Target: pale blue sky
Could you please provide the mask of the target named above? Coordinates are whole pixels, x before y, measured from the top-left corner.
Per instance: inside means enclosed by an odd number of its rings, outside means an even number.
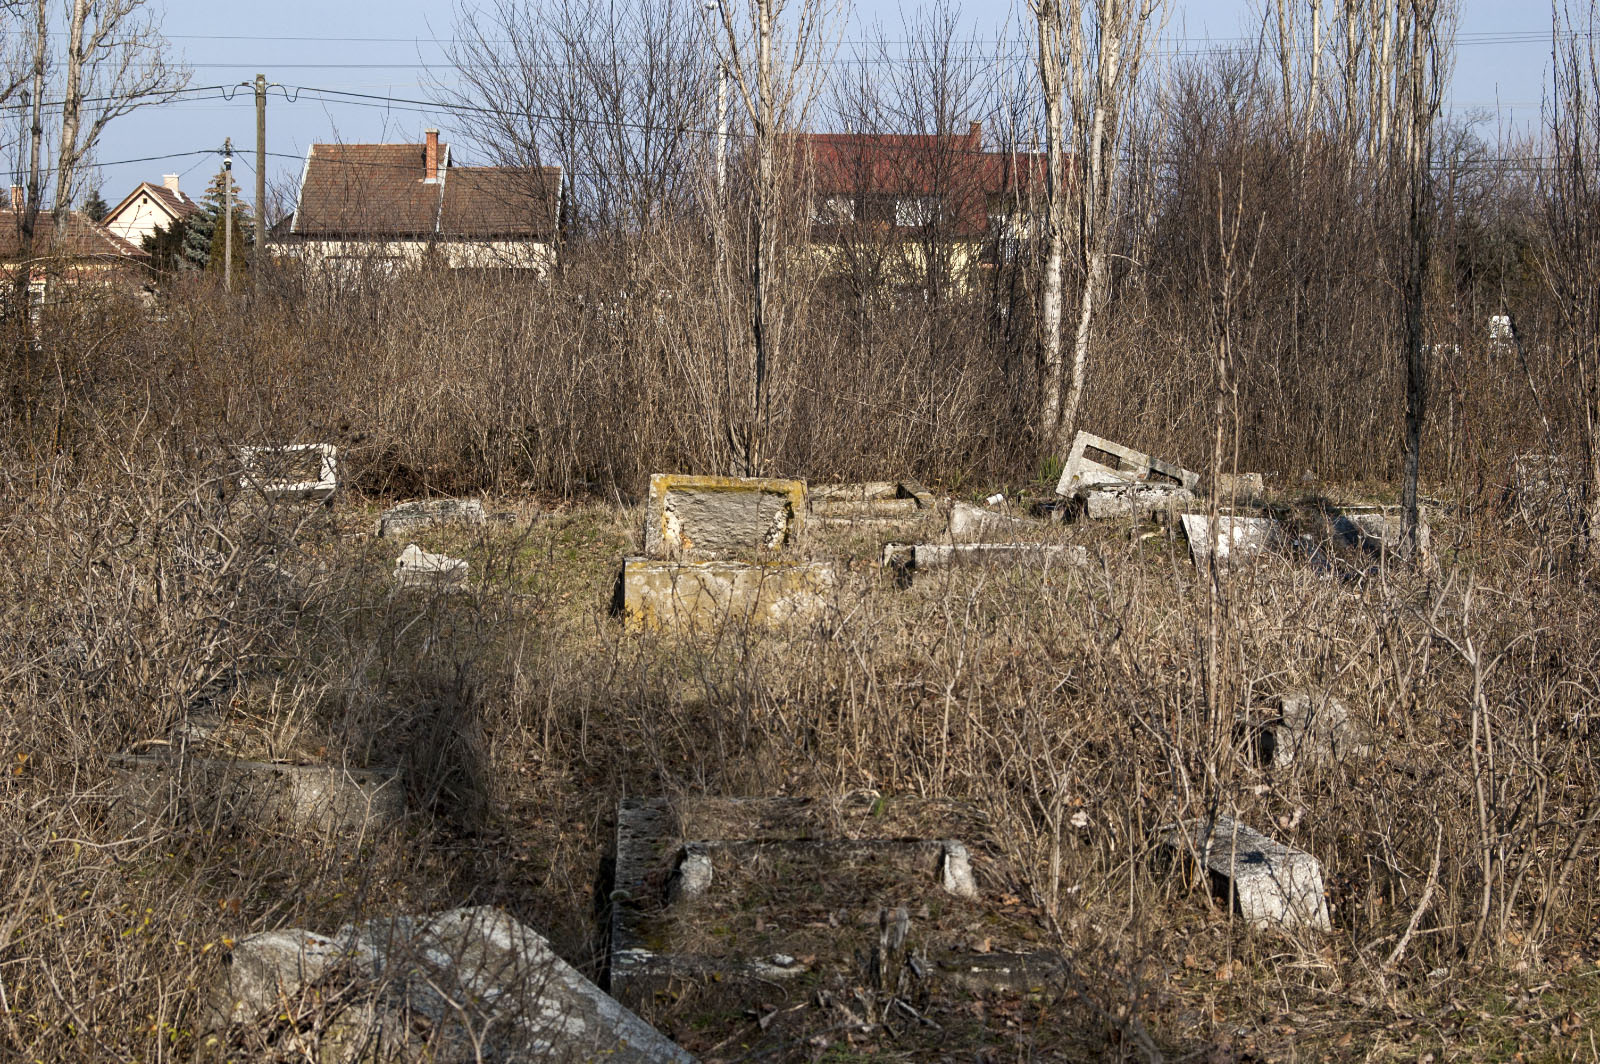
[[[231,0],[165,0],[164,28],[176,51],[194,68],[193,86],[230,85],[251,80],[258,71],[284,86],[347,91],[415,100],[423,96],[421,65],[440,55],[434,39],[449,37],[454,16],[448,2],[293,0],[246,4]],[[109,127],[98,152],[104,197],[114,204],[140,180],[158,181],[164,172],[182,172],[184,189],[197,195],[219,164],[216,155],[191,154],[217,148],[228,135],[242,152],[235,165],[240,185],[253,198],[254,107],[251,91],[242,89],[231,102],[216,93],[138,112]],[[1451,108],[1490,110],[1503,123],[1526,129],[1537,122],[1549,64],[1549,7],[1524,0],[1463,0]],[[408,105],[386,106],[376,100],[334,102],[305,91],[293,102],[275,89],[268,103],[269,178],[290,184],[297,179],[305,149],[314,141],[420,140],[421,130],[440,121]],[[1254,30],[1256,4],[1248,0],[1173,0],[1167,30],[1168,48],[1186,50],[1233,44]],[[840,30],[848,43],[876,19],[896,30],[912,0],[859,0]],[[993,39],[1007,20],[1025,17],[1023,0],[962,4],[973,36]]]

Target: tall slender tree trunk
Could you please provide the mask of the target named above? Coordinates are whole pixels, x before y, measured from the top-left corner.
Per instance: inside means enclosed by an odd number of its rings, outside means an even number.
[[[1057,444],[1062,417],[1063,352],[1062,347],[1062,326],[1066,191],[1063,172],[1065,128],[1061,58],[1062,13],[1059,0],[1042,0],[1037,10],[1040,85],[1045,99],[1046,202],[1045,207],[1046,252],[1039,308],[1041,336],[1041,381],[1040,428],[1050,447]]]
[[[56,196],[53,211],[55,240],[58,244],[65,237],[68,215],[76,189],[77,170],[81,155],[78,144],[82,118],[83,92],[82,82],[85,58],[84,35],[92,4],[91,0],[73,0],[69,29],[67,63],[63,101],[63,113],[58,156]]]

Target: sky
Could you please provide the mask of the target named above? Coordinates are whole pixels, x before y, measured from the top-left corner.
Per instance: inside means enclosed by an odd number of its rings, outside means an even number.
[[[96,155],[103,198],[113,205],[143,180],[159,182],[164,173],[180,173],[183,190],[198,197],[219,166],[218,150],[226,136],[236,145],[235,173],[247,199],[254,197],[254,92],[238,86],[262,72],[274,86],[269,95],[267,125],[269,182],[292,190],[309,144],[320,141],[420,141],[423,128],[449,125],[410,102],[426,98],[426,67],[436,66],[455,19],[451,6],[438,0],[288,0],[248,4],[227,0],[153,0],[174,52],[192,68],[191,86],[216,88],[123,117],[106,129]],[[1528,130],[1536,126],[1549,71],[1549,7],[1525,0],[1461,0],[1456,66],[1447,108],[1484,114],[1486,134],[1492,138],[1496,127]],[[1186,51],[1239,44],[1256,30],[1258,0],[1169,0],[1166,49]],[[839,25],[844,54],[876,22],[893,32],[915,0],[858,0]],[[992,41],[1010,18],[1013,28],[1027,16],[1023,0],[965,0],[960,10],[974,37]]]

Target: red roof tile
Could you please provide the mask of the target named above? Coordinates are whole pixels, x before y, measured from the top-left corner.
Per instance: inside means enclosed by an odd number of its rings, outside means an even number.
[[[69,211],[64,239],[59,247],[55,247],[53,215],[40,210],[35,222],[32,257],[42,257],[59,254],[78,259],[139,260],[148,259],[148,253],[114,234],[78,211]],[[13,261],[22,257],[22,214],[11,210],[0,210],[0,258]]]

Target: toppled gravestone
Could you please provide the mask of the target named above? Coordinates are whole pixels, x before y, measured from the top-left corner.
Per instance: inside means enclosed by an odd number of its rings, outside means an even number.
[[[380,832],[400,823],[406,815],[405,786],[395,772],[335,765],[302,765],[237,759],[145,754],[119,756],[114,763],[120,777],[117,785],[118,801],[123,810],[146,820],[175,815],[204,823],[228,823],[254,829],[332,835]]]
[[[619,608],[626,626],[635,629],[670,629],[710,631],[729,621],[761,625],[807,623],[825,614],[837,579],[834,566],[827,562],[750,562],[710,561],[691,563],[662,562],[644,558],[625,558],[620,581]]]
[[[385,511],[377,523],[377,535],[381,538],[396,538],[406,536],[417,530],[444,524],[453,524],[477,527],[485,524],[486,519],[481,500],[476,498],[421,500],[404,503]]]
[[[1225,566],[1239,560],[1252,558],[1274,551],[1286,541],[1279,523],[1272,518],[1236,515],[1218,515],[1214,524],[1207,514],[1185,513],[1182,517],[1182,524],[1195,565],[1201,569],[1212,563]]]
[[[1253,472],[1239,473],[1219,472],[1212,487],[1212,494],[1216,499],[1235,504],[1260,503],[1265,497],[1265,484],[1262,474]]]
[[[933,508],[935,501],[931,493],[918,482],[910,480],[869,482],[814,485],[808,489],[808,498],[811,514],[818,520],[829,523],[883,522],[908,521]]]
[[[842,978],[852,984],[863,980],[862,960],[883,955],[876,951],[885,913],[898,911],[907,960],[922,979],[963,989],[1038,989],[1058,974],[1060,957],[1037,948],[1036,913],[1013,913],[984,891],[983,843],[992,836],[978,809],[961,802],[860,793],[840,799],[744,798],[625,799],[619,806],[611,933],[610,986],[616,996],[646,1014],[655,1002],[686,994],[716,995],[718,1014],[738,1016],[741,1008],[770,1002],[773,993],[805,996]]]
[[[653,560],[692,561],[727,560],[755,554],[777,552],[797,543],[804,529],[807,490],[801,480],[653,474],[650,479],[645,532],[644,557]]]
[[[1093,485],[1079,489],[1073,499],[1079,503],[1082,513],[1091,520],[1170,520],[1171,515],[1184,507],[1194,505],[1199,500],[1189,488],[1164,484],[1116,484]]]
[[[1259,732],[1259,756],[1263,764],[1286,766],[1295,762],[1317,764],[1371,756],[1373,748],[1367,731],[1353,718],[1344,703],[1331,697],[1300,692],[1283,696],[1277,717],[1263,725]]]
[[[1012,514],[995,511],[957,500],[951,504],[947,531],[953,542],[962,543],[1011,534],[1041,527],[1041,522]]]
[[[691,1064],[694,1059],[559,958],[543,937],[494,907],[459,908],[433,916],[401,916],[345,926],[328,935],[302,930],[269,931],[243,939],[232,949],[208,1019],[218,1041],[251,1052],[266,1028],[281,1042],[284,1027],[316,1026],[320,1061],[366,1061],[380,1045],[384,1060],[428,1061],[437,1064],[543,1059],[648,1064]]]
[[[329,444],[314,443],[277,446],[237,447],[238,457],[243,470],[238,482],[241,489],[255,489],[271,501],[325,501],[333,495],[338,485],[337,447]]]
[[[1086,566],[1089,560],[1088,549],[1082,545],[1038,543],[958,543],[948,544],[886,545],[883,554],[883,565],[909,575],[958,566],[989,566],[1054,565],[1078,567]]]
[[[1538,527],[1553,519],[1574,519],[1579,512],[1579,481],[1572,464],[1562,455],[1552,454],[1524,453],[1513,458],[1511,482],[1508,494],[1523,519]]]
[[[1080,430],[1076,436],[1056,489],[1057,495],[1070,498],[1081,489],[1101,487],[1110,484],[1161,484],[1185,489],[1192,493],[1200,484],[1200,475],[1182,467]]]
[[[1331,923],[1324,893],[1320,862],[1305,852],[1277,842],[1228,817],[1219,816],[1212,820],[1199,819],[1160,830],[1160,847],[1165,856],[1207,876],[1212,894],[1223,899],[1232,899],[1235,908],[1250,925],[1262,929],[1329,931]]]
[[[468,578],[469,562],[446,555],[426,552],[413,542],[407,546],[396,560],[394,574],[396,585],[403,590],[415,588],[447,590],[463,588]]]

